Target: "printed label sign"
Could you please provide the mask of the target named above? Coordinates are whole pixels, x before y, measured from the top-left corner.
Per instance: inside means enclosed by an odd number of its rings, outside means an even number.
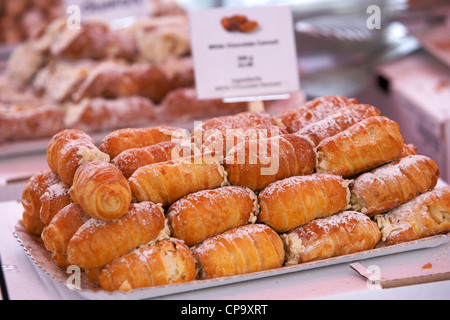
[[[267,7],[222,8],[194,11],[190,13],[191,43],[194,62],[197,94],[200,99],[205,99],[258,96],[281,94],[299,90],[299,78],[291,9],[287,6],[269,6]]]

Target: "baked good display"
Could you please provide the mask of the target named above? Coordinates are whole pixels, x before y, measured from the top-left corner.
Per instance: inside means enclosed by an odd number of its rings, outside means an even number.
[[[83,210],[93,217],[105,220],[111,220],[118,219],[127,212],[132,199],[131,189],[126,179],[118,168],[108,162],[94,160],[89,162],[82,163],[77,169],[73,180],[73,184],[70,190],[70,195],[73,201],[81,206]]]
[[[399,158],[403,152],[404,140],[400,132],[399,124],[383,116],[370,117],[359,122],[339,133],[320,142],[317,148],[318,161],[317,172],[329,172],[347,177],[351,177],[387,162],[394,160]]]
[[[383,240],[387,245],[391,245],[408,241],[419,239],[433,235],[450,231],[450,186],[436,188],[426,192],[384,214],[375,216],[375,220],[381,229]]]
[[[258,194],[258,198],[261,211],[257,220],[270,226],[279,233],[288,231],[296,227],[307,223],[317,218],[323,218],[346,209],[348,205],[350,194],[348,187],[349,181],[339,176],[325,173],[317,173],[303,176],[294,176],[281,180],[275,181]]]
[[[22,201],[24,209],[22,221],[28,233],[38,240],[57,266],[64,269],[69,265],[79,265],[91,287],[108,291],[128,291],[138,288],[235,276],[356,253],[374,248],[422,238],[449,231],[449,187],[436,188],[440,170],[433,160],[417,153],[416,147],[404,141],[397,123],[380,114],[378,108],[344,97],[327,96],[310,101],[302,106],[293,107],[297,129],[293,133],[281,121],[282,117],[265,112],[248,111],[208,119],[190,131],[174,126],[160,124],[153,126],[112,130],[96,145],[89,133],[78,129],[64,129],[54,135],[47,148],[48,170],[38,173],[29,180],[24,188]],[[223,140],[231,142],[223,147]]]
[[[171,205],[167,212],[168,224],[172,235],[177,238],[184,241],[187,246],[193,246],[209,237],[219,234],[231,228],[246,224],[249,222],[255,222],[259,207],[255,193],[249,189],[237,186],[227,186],[210,190],[204,190],[192,193],[182,198]]]
[[[316,159],[315,151],[310,141],[304,137],[291,134],[287,134],[266,139],[249,140],[239,143],[229,151],[223,161],[223,165],[227,173],[228,181],[232,184],[244,186],[256,191],[260,191],[274,181],[296,175],[306,175],[312,173],[315,167]]]
[[[303,262],[308,262],[357,252],[372,249],[379,241],[381,237],[381,233],[375,222],[365,215],[359,212],[351,211],[344,211],[337,214],[324,218],[314,220],[289,232],[282,235],[286,250],[286,264],[297,264]]]
[[[66,129],[57,133],[50,141],[47,147],[47,151],[46,155],[48,165],[53,172],[57,173],[64,183],[70,186],[73,184],[73,180],[76,170],[82,163],[96,160],[97,161],[102,161],[109,162],[110,158],[108,154],[101,152],[92,138],[86,133],[77,129]]]
[[[439,176],[439,169],[435,161],[423,155],[411,155],[386,164],[366,173],[362,174],[355,179],[350,185],[351,196],[350,203],[353,209],[362,212],[370,217],[389,210],[416,197],[422,193],[432,189],[436,186]]]
[[[152,245],[137,249],[106,265],[101,271],[99,275],[99,284],[104,290],[111,291],[117,290],[126,291],[138,288],[155,286],[186,282],[195,280],[196,274],[195,262],[191,252],[181,241],[163,240]]]
[[[207,279],[230,276],[266,270],[280,267],[284,264],[285,254],[282,241],[280,237],[274,230],[267,226],[262,224],[250,224],[234,228],[216,236],[208,238],[193,248],[192,251],[197,263],[197,270],[199,279]]]
[[[113,260],[131,251],[156,239],[160,236],[164,237],[165,233],[165,218],[161,209],[153,203],[149,202],[132,203],[128,209],[126,214],[117,219],[108,221],[94,218],[88,220],[79,228],[71,238],[67,245],[67,254],[68,260],[71,264],[79,266],[84,269],[94,269],[102,267]]]

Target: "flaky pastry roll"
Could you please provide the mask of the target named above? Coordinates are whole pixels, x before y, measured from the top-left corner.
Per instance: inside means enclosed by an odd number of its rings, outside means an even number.
[[[57,213],[60,210],[72,202],[69,192],[70,187],[62,182],[59,182],[47,188],[40,198],[41,206],[39,215],[41,220],[45,225],[49,225],[52,219]]]
[[[286,254],[286,265],[289,265],[318,260],[354,253],[366,250],[373,249],[380,239],[381,234],[376,224],[368,217],[361,213],[353,211],[344,211],[328,217],[315,220],[307,224],[294,229],[288,233],[282,235],[285,246]]]
[[[70,264],[67,258],[67,247],[70,240],[77,230],[87,221],[91,218],[88,214],[83,211],[79,205],[72,203],[62,209],[54,216],[49,225],[45,227],[42,233],[42,239],[47,250],[51,251],[53,259],[58,266],[64,268],[68,267]]]
[[[285,254],[282,241],[279,235],[268,226],[261,224],[250,224],[234,228],[216,236],[207,239],[191,249],[195,258],[197,263],[198,275],[199,279],[207,279],[237,275],[277,268],[282,266],[285,258]]]
[[[378,109],[372,106],[363,104],[354,104],[337,110],[337,111],[323,119],[305,126],[295,133],[297,134],[307,136],[313,141],[316,147],[321,141],[342,131],[362,120],[372,116],[379,116],[380,112]]]
[[[404,145],[404,141],[397,123],[385,117],[379,116],[366,118],[345,130],[331,137],[324,140],[317,146],[318,164],[316,168],[316,172],[328,172],[349,177],[371,169],[375,167],[399,158],[402,154]]]
[[[22,192],[21,202],[24,210],[22,217],[23,222],[28,232],[35,235],[40,235],[43,229],[44,224],[40,217],[41,203],[41,197],[49,187],[60,182],[61,180],[57,174],[49,170],[42,170],[35,174],[29,179],[27,181]]]
[[[321,218],[329,216],[337,212],[347,208],[350,196],[348,185],[350,181],[346,180],[336,175],[319,173],[303,176],[296,176],[277,181],[271,184],[259,193],[258,197],[260,208],[260,213],[257,221],[267,224],[279,233],[287,231],[296,227],[307,223],[317,218]]]
[[[110,163],[99,161],[91,161],[80,165],[75,174],[73,185],[70,190],[70,195],[74,203],[80,204],[83,210],[95,218],[107,220],[117,219],[126,213],[132,200],[132,194],[126,178],[123,175],[119,169]]]
[[[194,146],[186,141],[165,141],[149,146],[138,148],[132,148],[123,151],[112,160],[111,163],[119,168],[125,177],[128,178],[139,168],[149,164],[157,163],[194,155],[195,150]]]
[[[314,169],[316,161],[316,156],[313,145],[307,138],[291,134],[288,134],[267,139],[251,140],[239,144],[231,149],[223,161],[223,165],[228,175],[228,180],[231,184],[236,185],[244,186],[256,191],[260,191],[274,181],[293,176],[310,174]]]
[[[188,247],[179,241],[171,240],[161,240],[152,245],[137,249],[106,265],[99,274],[99,283],[103,290],[112,291],[118,290],[127,291],[138,288],[157,286],[191,281],[195,279],[195,263],[192,255]]]
[[[247,111],[236,114],[211,118],[202,122],[200,126],[195,127],[191,134],[191,136],[195,138],[195,143],[198,145],[202,145],[197,141],[204,141],[212,134],[217,132],[217,130],[236,129],[247,127],[251,127],[263,125],[278,125],[280,124],[276,117],[268,113],[262,112],[257,112]]]
[[[421,193],[425,192],[432,189],[436,186],[439,176],[439,169],[435,161],[423,155],[411,155],[384,165],[370,172],[365,173],[357,177],[350,185],[352,209],[359,211],[371,217],[375,215],[389,210],[414,198]]]
[[[109,155],[111,159],[113,159],[124,150],[144,147],[156,144],[164,141],[179,140],[187,138],[188,134],[184,129],[174,127],[160,126],[155,127],[119,129],[108,134],[101,142],[99,146],[99,149]]]
[[[450,231],[450,186],[443,186],[424,193],[392,210],[385,214],[377,215],[374,218],[381,230],[382,234],[382,239],[386,245],[390,245],[415,240]]]
[[[167,237],[167,233],[164,214],[158,206],[150,202],[131,203],[128,213],[118,219],[109,221],[92,218],[82,225],[71,238],[67,247],[67,254],[69,262],[84,269],[92,269],[101,267],[138,247],[156,239],[159,236]]]
[[[47,162],[51,170],[58,173],[64,183],[71,186],[73,182],[73,178],[78,167],[82,163],[95,160],[109,162],[109,156],[98,149],[93,139],[89,135],[82,131],[77,129],[66,129],[56,134],[51,140],[47,148]]]
[[[172,236],[179,239],[183,240],[186,245],[192,246],[202,241],[211,236],[219,234],[229,229],[255,221],[258,209],[257,198],[253,191],[247,188],[235,186],[225,186],[227,187],[218,188],[211,190],[203,190],[188,195],[175,202],[168,210],[167,216]]]
[[[340,96],[336,96],[332,95],[330,96],[325,96],[316,98],[307,102],[301,106],[293,109],[288,109],[280,113],[277,117],[285,126],[290,133],[293,133],[312,123],[323,119],[338,110],[349,105],[358,103],[357,99]]]
[[[223,168],[216,159],[205,156],[194,156],[185,158],[147,165],[136,170],[128,180],[130,186],[133,194],[138,201],[151,201],[155,203],[160,203],[164,206],[170,205],[177,200],[191,193],[207,189],[212,189],[227,184],[226,173]]]

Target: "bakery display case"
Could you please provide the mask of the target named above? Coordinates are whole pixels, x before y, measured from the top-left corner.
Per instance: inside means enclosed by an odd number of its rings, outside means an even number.
[[[300,90],[285,92],[273,99],[252,97],[202,99],[198,96],[190,13],[196,10],[272,6],[271,1],[210,1],[202,7],[188,1],[153,1],[153,13],[134,20],[125,27],[117,28],[105,20],[82,20],[79,30],[68,28],[65,17],[55,17],[38,31],[17,43],[6,61],[0,80],[0,206],[5,222],[1,227],[2,298],[8,290],[11,299],[261,299],[266,300],[309,299],[384,299],[396,294],[399,299],[449,299],[450,191],[445,153],[430,153],[426,142],[411,135],[413,123],[398,117],[407,113],[404,101],[415,101],[415,111],[426,101],[444,101],[446,78],[450,73],[441,28],[448,25],[449,5],[438,1],[428,8],[426,19],[416,13],[423,8],[421,2],[382,1],[355,5],[303,0],[282,3],[292,11]],[[401,78],[402,66],[418,56],[443,61],[420,68],[424,80],[440,75],[436,96],[425,84]],[[253,23],[251,30],[227,28],[230,21],[220,20],[215,27],[236,37],[257,36],[264,31],[264,19],[246,20]],[[373,30],[366,21],[375,11],[366,10],[371,4],[385,9],[380,30]],[[449,120],[446,106],[439,107],[443,125],[425,129],[445,134]],[[351,29],[363,19],[365,31],[349,37],[343,26],[347,18]],[[338,20],[342,36],[316,34]],[[247,58],[240,56],[237,66],[252,82]],[[424,37],[422,32],[436,29],[439,36]],[[0,14],[12,15],[9,7],[1,6]],[[439,54],[428,52],[438,40]],[[426,73],[439,64],[439,73]],[[445,142],[436,149],[446,150]],[[337,84],[340,74],[344,82]]]

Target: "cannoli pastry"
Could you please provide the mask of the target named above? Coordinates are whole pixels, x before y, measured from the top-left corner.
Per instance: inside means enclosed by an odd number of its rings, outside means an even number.
[[[313,99],[301,106],[293,109],[289,109],[282,112],[277,116],[285,126],[290,133],[293,133],[298,131],[309,124],[323,119],[340,109],[349,105],[358,103],[357,99],[338,96],[324,96]]]
[[[99,274],[99,283],[103,290],[110,291],[120,290],[127,291],[138,288],[155,286],[186,282],[194,280],[196,275],[194,259],[188,247],[179,241],[171,240],[161,240],[152,245],[137,249],[106,265]]]
[[[395,122],[385,117],[379,116],[375,116],[363,120],[343,131],[322,141],[316,148],[318,157],[318,164],[316,168],[316,172],[328,172],[349,177],[371,169],[375,167],[399,158],[402,154],[404,145],[404,141],[399,129],[399,125]]]
[[[346,180],[339,176],[325,173],[318,173],[304,176],[295,176],[274,182],[259,193],[258,197],[260,208],[260,213],[257,221],[267,224],[279,233],[287,231],[316,219],[326,217],[343,210],[347,208],[350,195],[348,185],[350,181]]]
[[[53,136],[48,146],[46,155],[48,164],[51,170],[58,173],[64,183],[70,186],[72,185],[75,172],[80,164],[95,160],[109,162],[110,159],[108,154],[101,152],[97,147],[93,139],[89,135],[82,131],[77,129],[65,129]]]
[[[226,177],[226,173],[223,168],[215,158],[204,156],[200,156],[188,157],[164,162],[147,165],[136,170],[128,180],[130,186],[133,194],[137,201],[151,201],[155,203],[160,203],[164,206],[170,205],[181,198],[191,193],[207,189],[212,189],[217,187],[224,186],[227,182]]]
[[[0,143],[8,141],[12,141],[50,137],[64,128],[63,113],[60,109],[53,105],[49,105],[42,101],[43,105],[40,106],[35,103],[16,104],[5,107],[0,107]]]
[[[147,62],[163,62],[169,59],[184,56],[190,54],[190,44],[189,23],[187,15],[174,15],[176,16],[156,17],[139,21],[133,26],[137,49],[138,49],[137,60]]]
[[[432,189],[436,186],[439,176],[439,169],[435,161],[423,155],[411,155],[384,165],[370,172],[365,173],[359,176],[350,184],[351,198],[350,202],[353,210],[359,211],[371,217],[375,215],[389,210],[416,197],[418,195]]]
[[[79,129],[88,132],[121,128],[126,127],[135,127],[141,125],[147,125],[156,119],[156,109],[154,104],[148,99],[137,96],[131,96],[114,99],[96,98],[83,100],[79,103],[70,103],[65,106],[65,123],[67,127]]]
[[[70,195],[74,203],[79,204],[83,210],[93,217],[98,219],[111,220],[119,218],[126,213],[132,200],[132,196],[129,184],[119,169],[110,163],[101,161],[92,161],[90,162],[82,163],[77,170],[74,177],[72,186],[70,190]]]
[[[385,214],[377,215],[374,218],[381,230],[382,238],[386,245],[391,245],[403,242],[415,240],[450,231],[450,186],[438,187],[430,191],[426,192],[390,211]]]
[[[207,139],[210,134],[215,134],[217,130],[236,129],[261,125],[280,125],[279,121],[273,116],[264,112],[254,112],[248,111],[236,114],[211,118],[202,122],[201,125],[195,127],[191,134],[194,138],[197,145],[201,145],[203,141]]]
[[[36,49],[32,41],[21,44],[15,48],[10,57],[8,61],[7,72],[8,77],[16,86],[23,87],[30,83],[35,75],[38,71],[46,62],[46,57],[43,53]]]
[[[62,182],[57,183],[52,185],[47,188],[40,198],[41,206],[39,215],[41,220],[46,226],[49,225],[52,219],[58,212],[60,210],[72,202],[69,192],[70,187]]]
[[[175,127],[161,126],[156,127],[134,128],[118,129],[108,134],[101,142],[99,146],[100,150],[108,154],[112,160],[123,151],[128,149],[144,147],[156,144],[165,141],[178,140],[182,140],[188,137],[188,133],[183,129]]]
[[[376,224],[368,217],[361,213],[353,211],[344,211],[325,218],[315,220],[307,224],[294,229],[291,231],[282,235],[285,246],[286,254],[286,265],[290,265],[329,258],[358,252],[373,249],[379,241],[381,237],[381,233]]]
[[[278,136],[267,139],[251,140],[241,143],[231,149],[223,161],[223,165],[228,175],[228,180],[231,184],[236,185],[244,186],[256,191],[260,191],[274,181],[297,175],[304,175],[312,173],[314,169],[316,161],[316,155],[310,140],[304,137],[291,134]]]
[[[191,87],[195,85],[194,68],[192,56],[186,56],[184,57],[176,57],[170,58],[166,61],[160,65],[168,80],[170,84],[171,91],[168,92],[166,97],[178,88]]]
[[[193,119],[197,120],[207,117],[226,115],[229,114],[233,114],[246,111],[248,107],[247,103],[241,102],[226,103],[221,100],[223,99],[211,99],[201,100],[197,98],[196,88],[190,87],[183,87],[172,90],[168,92],[161,104],[162,118],[168,121],[175,119],[188,120]]]
[[[286,134],[288,134],[286,130],[278,126],[272,125],[257,125],[257,126],[234,129],[228,129],[216,130],[216,132],[209,135],[208,137],[203,143],[201,147],[203,153],[210,153],[214,155],[216,154],[226,156],[229,151],[239,143],[251,140],[265,139]]]
[[[79,205],[72,203],[58,211],[49,224],[43,230],[42,235],[43,243],[47,250],[51,251],[52,257],[58,266],[62,268],[67,268],[70,264],[67,257],[67,247],[70,240],[78,229],[92,217],[83,211]]]
[[[323,119],[305,126],[295,133],[309,137],[313,142],[316,147],[321,141],[342,131],[362,120],[372,116],[380,116],[380,111],[376,108],[370,105],[358,104],[354,104],[340,109]]]
[[[145,97],[155,103],[160,103],[171,88],[169,80],[160,66],[152,64],[135,64],[127,65],[116,62],[106,61],[98,65],[79,86],[76,92],[73,93],[72,98],[76,103],[85,98],[94,97],[115,98],[135,95]]]
[[[159,237],[168,237],[168,231],[166,228],[165,218],[162,209],[153,203],[149,202],[132,203],[127,213],[118,219],[109,221],[92,218],[84,223],[76,232],[69,241],[67,248],[67,252],[68,260],[71,264],[76,265],[84,269],[95,269],[103,266],[140,246],[155,240]]]
[[[219,234],[231,228],[246,224],[250,222],[255,222],[258,211],[257,197],[251,189],[235,186],[227,186],[210,190],[203,190],[188,195],[184,197],[172,204],[167,213],[168,221],[172,236],[181,240],[188,246],[192,246],[204,240],[209,237]]]
[[[237,275],[278,268],[282,266],[285,258],[285,254],[282,241],[279,235],[273,230],[267,226],[262,224],[249,224],[231,229],[223,233],[207,239],[191,249],[197,264],[198,277],[201,279],[207,279]]]
[[[60,182],[61,180],[57,174],[49,170],[42,170],[31,177],[25,184],[22,194],[21,202],[24,209],[22,219],[27,231],[35,235],[40,235],[43,229],[44,224],[40,218],[41,201],[40,199],[47,189],[49,187]]]
[[[111,162],[114,165],[120,169],[122,173],[127,179],[139,168],[149,164],[174,160],[183,157],[193,156],[195,152],[195,147],[186,140],[183,141],[179,140],[175,141],[165,141],[149,146],[138,148],[133,148],[125,150],[115,157]]]

